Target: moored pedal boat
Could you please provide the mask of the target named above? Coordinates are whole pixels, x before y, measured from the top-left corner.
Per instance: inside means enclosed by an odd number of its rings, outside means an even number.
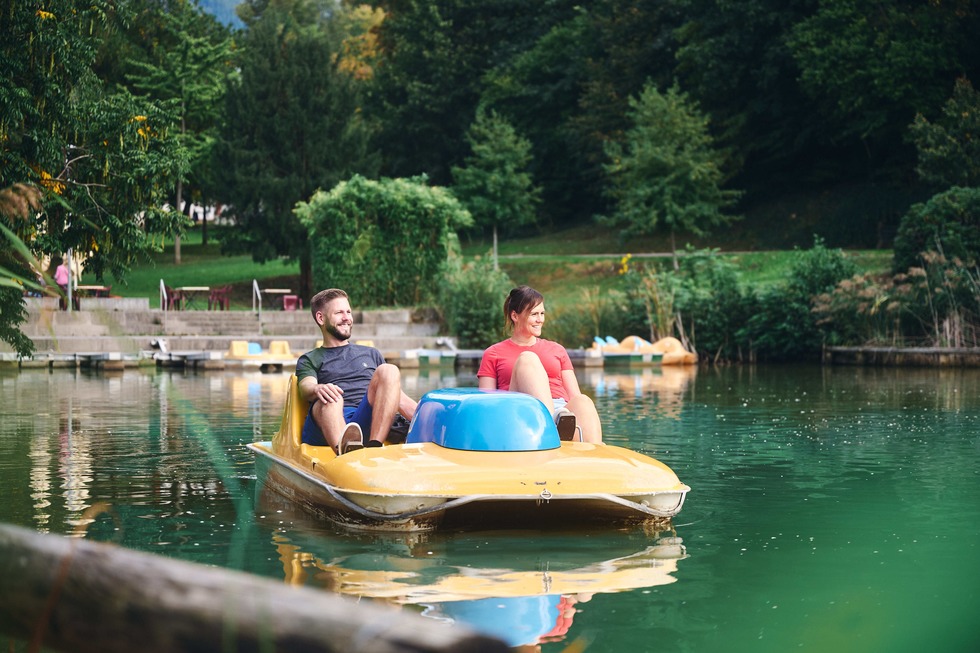
[[[261,491],[274,491],[306,509],[347,527],[370,530],[430,530],[444,526],[506,527],[587,524],[625,526],[667,521],[681,510],[688,489],[664,463],[628,449],[610,445],[560,441],[549,412],[541,402],[525,394],[471,389],[444,389],[427,393],[420,402],[405,443],[362,449],[338,457],[331,448],[301,444],[301,430],[309,407],[292,378],[280,428],[271,441],[248,444],[257,455],[257,475]]]

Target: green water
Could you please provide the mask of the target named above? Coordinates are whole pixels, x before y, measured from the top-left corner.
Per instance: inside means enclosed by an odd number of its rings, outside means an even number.
[[[393,603],[442,622],[462,621],[506,637],[513,644],[538,642],[541,651],[563,651],[573,643],[591,651],[980,651],[980,550],[980,372],[800,367],[758,367],[692,371],[669,370],[616,374],[588,371],[580,379],[602,414],[607,442],[637,449],[668,463],[693,490],[671,533],[584,531],[571,524],[561,532],[487,532],[381,537],[338,532],[257,491],[247,442],[268,438],[277,426],[287,378],[281,375],[126,371],[118,376],[36,371],[0,376],[0,521],[47,532],[115,542],[128,547]],[[406,389],[415,396],[435,387],[475,384],[473,376],[406,376]]]

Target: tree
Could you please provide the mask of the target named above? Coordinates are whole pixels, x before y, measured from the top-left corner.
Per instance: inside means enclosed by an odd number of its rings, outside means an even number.
[[[127,7],[101,1],[64,0],[52,3],[6,1],[0,9],[4,18],[0,25],[0,189],[23,183],[44,190],[43,211],[31,212],[20,220],[0,214],[0,222],[39,259],[71,250],[85,257],[84,269],[99,278],[108,272],[122,280],[131,264],[156,246],[161,234],[173,233],[178,225],[161,209],[167,190],[184,169],[183,151],[168,130],[174,119],[162,106],[105,87],[92,71],[100,33],[111,16]],[[0,317],[0,331],[20,323],[24,313],[4,311]]]
[[[870,3],[859,0],[823,0],[812,13],[792,28],[787,44],[799,68],[799,85],[812,103],[812,113],[825,121],[825,138],[855,143],[854,154],[865,154],[852,159],[860,162],[877,177],[905,182],[904,175],[910,171],[915,156],[902,137],[906,127],[918,112],[928,116],[941,105],[950,83],[964,71],[976,66],[975,37],[978,27],[976,11],[970,10],[964,2],[920,2],[916,0],[900,0],[884,3]]]
[[[922,179],[942,189],[954,186],[969,187],[980,187],[980,108],[980,92],[976,91],[968,79],[962,77],[956,81],[952,96],[944,105],[941,118],[931,122],[919,113],[910,127],[911,137],[917,148],[919,164],[917,169]]]
[[[527,2],[523,0],[385,0],[379,3],[386,11],[386,17],[378,32],[383,61],[378,65],[368,111],[382,122],[378,140],[385,154],[385,174],[401,178],[425,173],[436,184],[447,185],[451,180],[451,166],[460,164],[466,156],[464,134],[475,118],[487,74],[525,50],[554,25],[556,15],[567,15],[573,1]]]
[[[240,5],[239,11],[247,28],[241,40],[240,75],[228,85],[226,121],[214,164],[222,171],[222,197],[230,207],[239,227],[226,235],[223,244],[227,250],[249,252],[260,263],[279,257],[300,261],[300,294],[311,295],[311,262],[307,231],[292,212],[297,203],[309,199],[318,188],[331,188],[354,173],[373,174],[378,164],[368,148],[370,131],[360,112],[360,83],[341,69],[339,54],[342,37],[335,29],[337,6],[328,0],[282,0],[271,2],[256,0]]]
[[[630,100],[631,126],[626,134],[624,143],[611,142],[606,149],[610,162],[604,167],[609,177],[609,193],[615,202],[615,212],[607,221],[613,224],[624,225],[623,236],[650,234],[662,228],[669,232],[675,270],[677,263],[675,235],[681,231],[703,236],[712,227],[729,223],[733,218],[722,211],[733,205],[741,193],[722,189],[721,154],[714,149],[712,138],[708,132],[708,120],[675,85],[664,94],[650,84],[640,96]]]
[[[161,27],[149,45],[149,61],[134,60],[129,64],[132,71],[125,76],[136,91],[161,102],[172,102],[178,121],[178,139],[188,155],[189,176],[199,189],[211,163],[211,152],[215,144],[215,132],[221,112],[226,78],[230,71],[231,39],[226,30],[219,27],[215,19],[187,0],[172,0],[166,7],[151,5],[150,11]],[[174,192],[174,209],[180,211],[184,204],[184,177],[179,177]],[[175,238],[174,255],[175,263],[181,263],[180,233]],[[188,197],[188,214],[191,201]]]
[[[478,225],[493,227],[493,256],[494,270],[498,269],[498,228],[509,229],[533,223],[536,219],[535,208],[539,201],[540,190],[534,186],[527,168],[532,159],[530,142],[519,136],[510,124],[493,112],[479,112],[466,137],[472,149],[464,167],[453,167],[452,174],[455,181],[453,191],[469,210]]]
[[[795,25],[814,13],[818,0],[676,0],[671,3],[682,16],[680,27],[674,32],[675,75],[681,86],[711,118],[712,131],[719,144],[732,152],[732,167],[738,171],[738,180],[757,195],[769,195],[787,185],[812,184],[823,172],[833,154],[824,149],[836,134],[828,134],[824,118],[813,111],[813,100],[806,95],[798,82],[800,69],[787,42]],[[834,167],[847,163],[833,158]]]

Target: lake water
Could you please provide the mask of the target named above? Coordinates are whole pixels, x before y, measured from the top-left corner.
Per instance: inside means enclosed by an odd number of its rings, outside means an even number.
[[[980,371],[796,367],[736,367],[719,369],[581,373],[582,387],[597,400],[608,443],[636,448],[669,464],[692,489],[671,533],[584,531],[571,524],[563,532],[475,532],[383,537],[341,533],[257,492],[248,442],[269,438],[278,425],[287,375],[129,371],[114,376],[64,371],[28,371],[0,376],[0,521],[51,533],[119,543],[127,547],[397,604],[441,622],[461,621],[541,651],[980,651]],[[415,397],[435,387],[475,385],[473,375],[434,376],[406,375],[405,389]]]

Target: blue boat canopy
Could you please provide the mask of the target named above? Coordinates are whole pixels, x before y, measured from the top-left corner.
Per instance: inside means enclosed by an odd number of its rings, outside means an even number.
[[[405,443],[433,442],[447,448],[460,450],[505,452],[546,450],[560,448],[560,440],[550,409],[537,399],[524,393],[494,390],[485,391],[474,388],[445,388],[426,393],[419,403]]]

